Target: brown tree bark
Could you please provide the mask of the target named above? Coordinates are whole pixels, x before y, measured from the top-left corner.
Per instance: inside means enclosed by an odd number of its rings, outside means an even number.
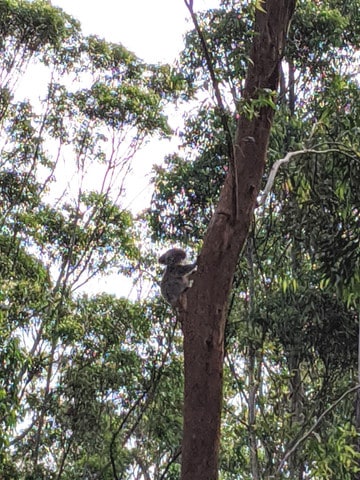
[[[218,476],[218,462],[222,398],[223,356],[223,341],[228,299],[237,262],[248,233],[264,169],[269,136],[274,112],[271,107],[264,106],[259,109],[256,116],[250,119],[243,116],[238,120],[234,149],[234,159],[230,161],[229,173],[224,183],[219,202],[204,239],[193,286],[187,293],[187,308],[179,314],[184,336],[185,389],[184,396],[184,425],[182,451],[182,480],[216,480]],[[261,4],[264,11],[256,10],[255,33],[244,94],[245,100],[256,99],[264,89],[277,90],[279,79],[279,68],[284,48],[289,23],[294,10],[296,0],[266,0]]]

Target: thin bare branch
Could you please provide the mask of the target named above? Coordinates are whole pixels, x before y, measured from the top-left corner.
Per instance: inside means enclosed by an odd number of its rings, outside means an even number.
[[[322,421],[326,415],[332,411],[346,396],[353,392],[360,389],[360,384],[358,384],[347,390],[331,405],[320,415],[314,424],[305,434],[300,437],[290,449],[286,452],[277,469],[277,474],[279,474],[285,463],[294,452],[296,451],[300,444],[304,442],[315,430]]]
[[[324,150],[308,149],[304,149],[292,152],[288,152],[284,158],[278,160],[274,163],[272,167],[264,190],[260,200],[257,205],[261,206],[264,205],[267,197],[271,191],[278,171],[281,165],[289,163],[293,159],[298,156],[308,154],[316,154],[316,155],[332,153],[338,153],[346,155],[351,156],[349,152],[338,148],[332,148]]]
[[[195,29],[200,41],[202,50],[204,55],[207,67],[215,94],[217,106],[220,112],[221,121],[226,137],[229,158],[232,164],[234,160],[233,143],[232,135],[229,126],[225,108],[219,86],[219,82],[215,74],[214,63],[203,32],[200,26],[193,8],[193,0],[184,0],[185,4],[188,9],[192,19]]]

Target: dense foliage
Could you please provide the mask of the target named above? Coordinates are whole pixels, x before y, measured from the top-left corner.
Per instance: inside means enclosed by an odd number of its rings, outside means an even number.
[[[155,258],[139,246],[145,227],[152,231],[153,251],[178,241],[198,252],[228,168],[226,135],[197,33],[189,31],[179,68],[145,64],[123,46],[83,35],[78,22],[46,1],[0,0],[0,339],[0,477],[6,479],[178,479],[181,438],[182,382],[181,331],[171,312],[155,294],[134,302],[99,291],[95,296],[85,290],[89,280],[111,272],[136,278],[141,272],[155,284]],[[359,153],[360,93],[356,67],[359,57],[360,1],[300,0],[290,31],[263,186],[274,163],[289,152],[305,150],[280,167],[269,195],[259,202],[249,240],[234,281],[226,333],[226,360],[221,467],[222,479],[276,478],[353,479],[359,470],[359,400],[354,390],[357,380],[360,267],[359,252],[360,158]],[[240,98],[247,67],[255,5],[251,1],[223,0],[219,8],[198,14],[224,100],[230,131],[234,131],[239,112],[254,115],[257,109]],[[154,170],[154,197],[144,217],[136,220],[124,206],[124,181],[134,155],[149,135],[171,136],[163,108],[170,100],[196,94],[180,135],[185,155],[174,154]],[[40,99],[31,94],[34,71],[45,80]],[[258,101],[272,102],[273,92],[263,92]]]

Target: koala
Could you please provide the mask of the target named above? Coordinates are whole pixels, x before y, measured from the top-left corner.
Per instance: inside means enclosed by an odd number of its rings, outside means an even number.
[[[190,287],[190,282],[189,275],[196,269],[196,261],[195,263],[183,265],[182,263],[186,256],[185,251],[179,248],[172,248],[162,255],[158,260],[160,264],[167,265],[161,281],[161,292],[163,297],[168,303],[174,307],[178,306],[181,294]]]

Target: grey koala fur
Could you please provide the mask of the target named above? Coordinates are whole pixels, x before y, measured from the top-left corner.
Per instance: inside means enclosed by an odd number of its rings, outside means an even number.
[[[178,306],[178,304],[181,294],[190,287],[190,282],[189,275],[196,269],[196,262],[191,264],[181,264],[186,257],[185,251],[179,248],[172,248],[163,254],[159,259],[159,264],[167,265],[160,284],[162,296],[172,306]]]

